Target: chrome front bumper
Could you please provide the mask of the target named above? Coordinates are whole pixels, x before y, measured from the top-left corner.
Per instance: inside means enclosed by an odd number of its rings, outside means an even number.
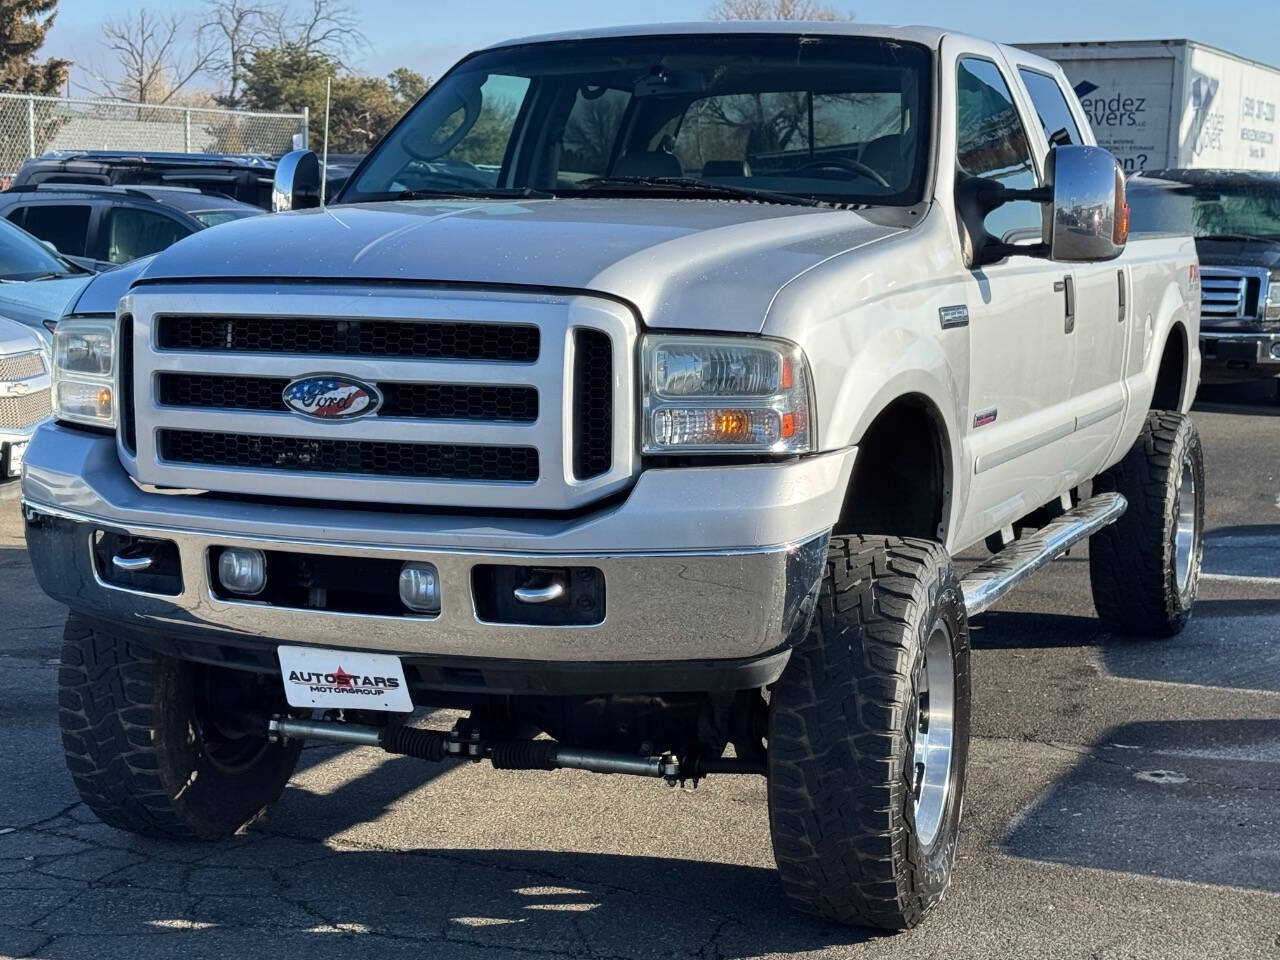
[[[738,659],[764,656],[782,646],[823,566],[828,533],[837,518],[856,451],[851,449],[782,464],[645,471],[623,502],[571,519],[479,517],[289,505],[145,492],[132,483],[116,458],[114,439],[48,424],[29,449],[23,488],[29,550],[40,585],[52,596],[85,615],[171,636],[253,645],[276,641],[416,655],[569,663],[594,663]],[[208,557],[211,547],[248,546],[286,552],[428,561],[440,570],[442,609],[437,618],[351,614],[218,599],[211,588]],[[472,599],[472,567],[483,563],[598,567],[607,584],[604,622],[591,626],[542,626],[483,623]],[[181,594],[163,597],[106,583],[93,559],[92,540],[100,530],[172,541],[177,545],[182,575]]]
[[[1267,376],[1280,373],[1280,332],[1242,331],[1219,332],[1202,331],[1200,336],[1203,376],[1206,380],[1231,380],[1251,376]]]

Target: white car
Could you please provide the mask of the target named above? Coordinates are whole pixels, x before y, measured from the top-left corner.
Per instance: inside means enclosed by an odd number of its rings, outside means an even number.
[[[51,415],[50,375],[47,349],[43,340],[35,331],[14,321],[0,317],[0,481],[18,476],[27,445],[37,426]]]

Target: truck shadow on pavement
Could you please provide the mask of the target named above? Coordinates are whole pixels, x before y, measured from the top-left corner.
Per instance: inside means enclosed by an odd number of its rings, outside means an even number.
[[[1280,892],[1280,719],[1137,722],[1114,727],[1018,821],[1002,845],[1013,855],[1034,860],[1270,892]]]
[[[1101,634],[1098,621],[1092,617],[1009,611],[990,611],[973,618],[970,622],[971,645],[976,650],[1031,649],[1085,647],[1096,644]]]
[[[292,785],[267,820],[222,845],[197,845],[147,841],[104,827],[81,804],[27,831],[0,837],[0,899],[7,903],[0,925],[0,956],[30,951],[57,958],[98,957],[108,937],[114,951],[134,956],[347,957],[368,949],[396,957],[473,957],[472,946],[496,949],[502,956],[530,951],[551,957],[755,956],[847,946],[873,939],[874,935],[796,916],[783,903],[774,870],[761,867],[660,857],[532,849],[468,849],[439,843],[458,834],[445,811],[426,806],[409,831],[440,838],[430,846],[417,846],[396,834],[382,848],[376,824],[384,811],[431,778],[421,762],[384,760],[364,771],[370,751],[336,751],[310,750],[301,780],[315,782],[315,767],[339,756],[357,770],[355,777],[315,800],[312,791]],[[365,822],[375,825],[347,838],[341,833]]]

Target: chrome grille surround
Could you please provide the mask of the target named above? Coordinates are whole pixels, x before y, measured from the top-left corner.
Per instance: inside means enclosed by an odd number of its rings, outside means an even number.
[[[1201,295],[1201,318],[1206,321],[1254,320],[1260,316],[1261,304],[1265,302],[1268,293],[1270,277],[1269,271],[1263,268],[1240,267],[1200,266]]]
[[[635,320],[624,305],[595,297],[342,285],[178,284],[136,288],[119,303],[118,317],[131,317],[133,420],[136,431],[136,454],[118,438],[119,457],[134,478],[142,483],[242,495],[477,509],[570,510],[629,485],[637,465],[633,441]],[[542,337],[538,359],[532,363],[338,355],[160,349],[155,343],[156,318],[169,315],[220,317],[277,317],[429,323],[536,325]],[[537,419],[531,422],[415,419],[381,416],[323,422],[280,411],[162,406],[156,386],[161,373],[288,378],[332,373],[370,383],[388,382],[531,387],[538,391]],[[536,482],[399,477],[310,470],[260,469],[166,462],[159,453],[158,436],[168,430],[378,443],[534,448],[540,471]],[[573,332],[579,329],[597,330],[609,336],[613,352],[613,462],[608,472],[580,481],[573,475]]]

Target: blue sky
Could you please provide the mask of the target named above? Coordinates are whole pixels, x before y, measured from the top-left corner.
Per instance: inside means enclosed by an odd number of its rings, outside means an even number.
[[[1055,4],[1027,0],[990,0],[986,3],[945,0],[827,0],[832,5],[867,23],[917,23],[938,25],[1010,42],[1169,38],[1188,38],[1224,48],[1243,56],[1280,66],[1280,11],[1275,0],[1119,0],[1069,0]],[[360,10],[370,43],[354,65],[365,72],[382,73],[402,64],[436,77],[466,51],[512,36],[582,27],[645,21],[702,19],[711,0],[650,0],[636,4],[582,0],[449,0],[352,0],[351,5]],[[137,5],[104,4],[101,0],[61,0],[59,16],[46,48],[50,53],[102,66],[109,62],[101,46],[100,24],[108,12],[117,15]],[[147,6],[197,16],[201,0],[157,0]]]

